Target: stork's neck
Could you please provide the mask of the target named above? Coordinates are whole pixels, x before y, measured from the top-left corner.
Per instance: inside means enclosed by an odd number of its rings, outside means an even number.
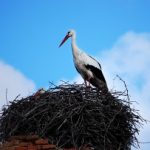
[[[80,55],[81,51],[78,47],[76,43],[76,36],[77,35],[73,34],[71,44],[72,48],[72,52],[75,59],[76,58]]]

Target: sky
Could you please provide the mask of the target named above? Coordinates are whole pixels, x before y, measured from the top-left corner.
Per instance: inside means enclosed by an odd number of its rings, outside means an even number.
[[[69,39],[61,48],[58,47],[61,41],[68,31],[70,29],[74,29],[77,34],[77,43],[80,48],[98,60],[101,64],[109,89],[123,90],[123,84],[117,79],[113,80],[117,74],[126,82],[132,100],[137,101],[132,107],[138,109],[140,114],[146,119],[150,119],[150,112],[149,108],[150,104],[150,68],[149,70],[150,62],[150,0],[78,0],[74,1],[68,0],[64,0],[60,1],[56,0],[12,0],[0,0],[0,108],[9,101],[15,99],[20,93],[20,97],[31,95],[38,89],[42,87],[47,88],[49,87],[49,81],[58,84],[62,80],[66,81],[82,83],[83,81],[76,71],[73,64],[71,48]],[[140,142],[150,142],[150,124],[146,123],[143,127],[138,138]],[[145,150],[149,150],[150,144],[140,144],[140,149]]]

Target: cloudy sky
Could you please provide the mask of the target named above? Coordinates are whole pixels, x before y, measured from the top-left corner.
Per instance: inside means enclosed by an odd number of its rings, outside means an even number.
[[[74,1],[66,0],[59,1],[55,0],[46,0],[42,1],[38,0],[12,0],[0,0],[0,107],[8,101],[6,100],[13,100],[16,96],[20,94],[20,97],[26,96],[31,94],[39,88],[43,87],[47,88],[49,85],[49,81],[57,83],[61,80],[83,82],[81,78],[75,70],[73,65],[70,41],[67,41],[60,49],[58,46],[68,30],[71,29],[75,29],[77,33],[77,40],[78,46],[89,54],[98,59],[102,66],[103,71],[109,87],[111,89],[123,90],[122,84],[117,78],[114,82],[115,75],[119,75],[126,82],[132,100],[136,100],[139,104],[133,104],[135,108],[140,110],[140,114],[146,119],[150,119],[150,91],[149,93],[150,85],[150,10],[150,2],[147,0],[86,0],[81,1],[79,0]],[[150,124],[145,124],[138,137],[140,142],[150,142]],[[149,150],[150,144],[141,144],[141,150]]]

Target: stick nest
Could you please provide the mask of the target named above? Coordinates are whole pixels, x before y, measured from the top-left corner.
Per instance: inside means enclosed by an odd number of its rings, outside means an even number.
[[[6,141],[10,136],[19,135],[26,135],[35,134],[40,136],[44,138],[48,138],[50,143],[56,144],[59,148],[75,146],[73,147],[79,148],[84,145],[92,146],[96,150],[130,150],[132,144],[137,146],[138,142],[135,134],[139,132],[139,126],[143,120],[136,110],[132,109],[130,106],[129,97],[127,92],[109,92],[107,93],[98,91],[96,88],[87,88],[82,85],[78,84],[67,84],[63,85],[51,87],[43,94],[37,96],[33,95],[26,98],[22,98],[20,101],[16,99],[7,106],[3,107],[1,116],[0,117],[0,141]]]

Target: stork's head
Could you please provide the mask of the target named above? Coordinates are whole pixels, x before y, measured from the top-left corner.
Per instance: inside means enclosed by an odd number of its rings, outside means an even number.
[[[67,39],[75,35],[75,31],[73,30],[69,30],[64,38],[59,46],[59,47],[63,45],[65,42],[66,40],[67,42]]]
[[[73,36],[75,33],[75,31],[73,30],[69,30],[67,33],[69,37]]]

